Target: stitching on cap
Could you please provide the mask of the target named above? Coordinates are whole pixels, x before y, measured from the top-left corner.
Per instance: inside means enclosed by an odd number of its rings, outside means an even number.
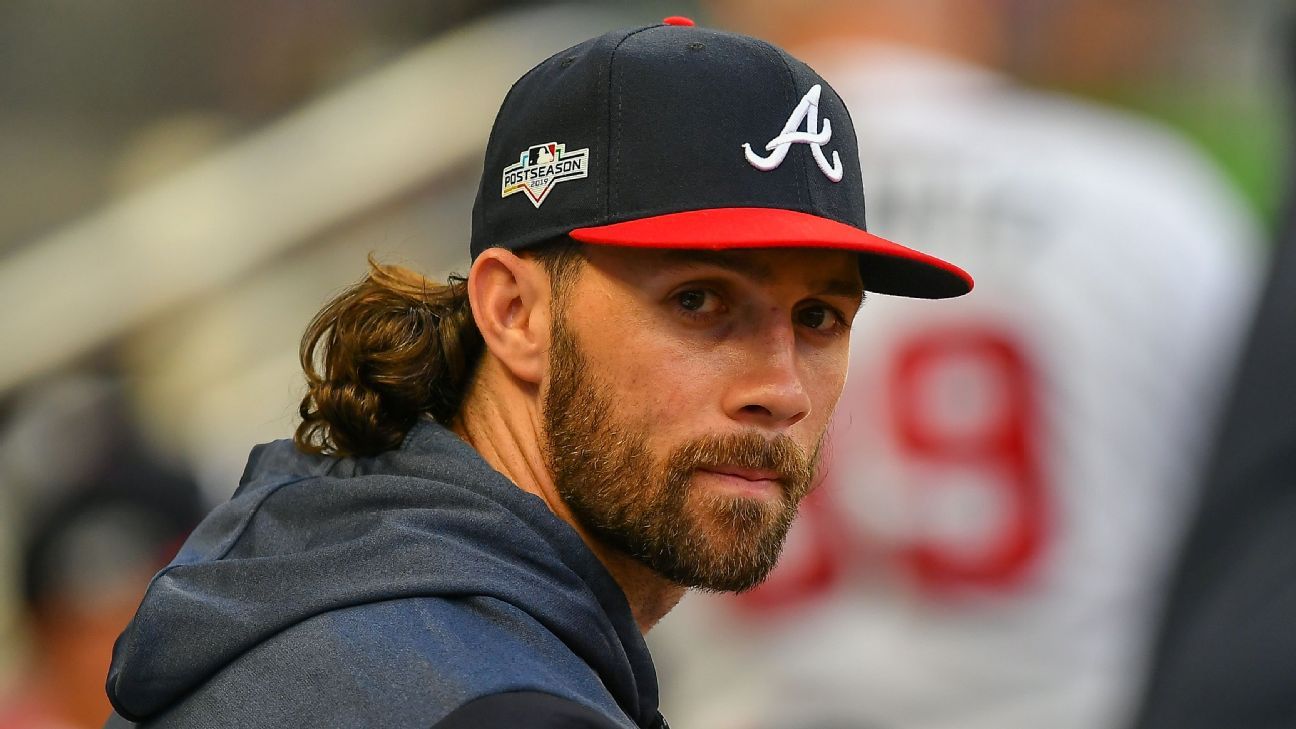
[[[847,122],[854,138],[853,145],[846,145],[846,149],[854,149],[858,155],[859,143],[850,109],[843,98],[833,90],[833,94],[837,97],[839,105],[846,117]],[[861,207],[861,225],[867,232],[868,228],[867,224],[868,210],[867,199],[864,195],[863,185],[864,181],[862,169],[858,169],[856,178],[859,192],[859,200]],[[844,175],[850,173],[849,160],[843,159]],[[837,214],[835,203],[832,213]],[[862,168],[862,162],[858,166]]]
[[[630,37],[659,26],[654,25],[643,27],[628,33],[615,44],[610,51],[607,68],[608,80],[606,93],[608,94],[608,121],[606,129],[605,176],[607,183],[605,187],[603,217],[605,221],[611,219],[611,212],[612,208],[610,198],[612,187],[610,178],[613,161],[612,156],[613,109],[611,101],[614,71],[613,67],[617,51]],[[616,107],[616,119],[620,118],[623,104],[618,96]],[[620,150],[618,146],[615,163],[619,169],[620,162]]]
[[[563,54],[569,53],[574,49],[582,45],[583,41],[537,62],[511,84],[503,99],[497,112],[497,117],[502,114],[507,107],[517,87],[530,75],[545,64]],[[488,136],[486,149],[483,155],[483,177],[479,186],[480,195],[488,177],[491,173],[489,152],[496,147],[496,135],[499,125],[493,123]],[[488,205],[482,204],[481,211],[482,230],[487,227],[486,212]],[[476,241],[477,227],[475,224],[470,234],[470,251]],[[491,247],[492,243],[483,240],[484,247]],[[474,204],[474,215],[477,211]]]
[[[776,47],[762,40],[755,39],[758,46],[775,56],[787,75],[789,86],[795,95],[797,90],[796,81],[796,76],[788,64],[786,57]],[[808,161],[805,155],[798,155],[803,161],[796,166],[800,180],[800,186],[802,193],[802,203],[808,206],[813,206],[813,202],[810,198],[810,185],[808,179]],[[785,107],[789,107],[795,103],[794,99],[785,96]]]

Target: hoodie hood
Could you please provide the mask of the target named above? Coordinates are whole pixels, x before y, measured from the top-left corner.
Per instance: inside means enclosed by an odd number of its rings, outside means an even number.
[[[419,421],[400,448],[373,458],[341,459],[301,454],[289,440],[256,447],[235,496],[210,514],[184,544],[174,561],[152,580],[136,616],[116,643],[106,689],[119,715],[137,722],[158,715],[254,646],[293,625],[329,611],[403,598],[484,596],[499,599],[530,614],[595,671],[621,709],[641,726],[650,724],[657,711],[657,682],[649,654],[621,589],[573,529],[554,515],[540,499],[523,491],[493,469],[467,443],[432,421]]]

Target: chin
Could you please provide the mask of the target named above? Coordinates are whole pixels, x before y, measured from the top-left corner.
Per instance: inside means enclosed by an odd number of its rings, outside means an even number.
[[[729,495],[709,497],[694,507],[686,546],[681,545],[679,552],[683,555],[685,564],[676,565],[668,577],[685,586],[712,592],[742,592],[753,588],[762,582],[774,568],[786,537],[790,520],[786,513],[790,508],[782,498],[773,504],[764,498]]]

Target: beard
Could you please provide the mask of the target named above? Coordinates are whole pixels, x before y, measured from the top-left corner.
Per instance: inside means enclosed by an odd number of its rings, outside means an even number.
[[[820,447],[809,455],[786,435],[769,437],[753,430],[696,438],[677,446],[663,460],[655,458],[648,446],[649,423],[624,423],[615,418],[613,390],[597,380],[559,312],[555,312],[549,361],[550,378],[542,405],[546,432],[545,455],[559,494],[580,524],[597,539],[634,558],[674,584],[718,592],[743,592],[761,583],[776,564],[799,503],[812,488]],[[778,472],[781,491],[775,499],[748,498],[693,486],[693,476],[700,467],[730,465]]]

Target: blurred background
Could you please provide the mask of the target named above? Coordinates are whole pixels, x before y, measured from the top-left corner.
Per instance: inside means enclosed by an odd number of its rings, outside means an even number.
[[[858,127],[872,230],[963,264],[979,281],[964,307],[870,300],[857,331],[850,383],[835,427],[826,478],[795,529],[783,563],[768,585],[740,598],[691,597],[650,636],[662,679],[664,713],[678,727],[1119,727],[1129,719],[1169,563],[1196,494],[1196,472],[1252,306],[1285,189],[1288,115],[1283,70],[1291,7],[1275,0],[698,0],[579,3],[491,0],[233,0],[211,3],[0,0],[0,728],[98,726],[109,709],[101,691],[110,649],[148,581],[205,511],[232,493],[252,444],[291,436],[302,387],[296,347],[305,324],[329,297],[364,274],[366,253],[440,277],[466,269],[469,216],[490,123],[511,81],[547,55],[608,29],[677,15],[770,39],[812,63],[845,97]]]

